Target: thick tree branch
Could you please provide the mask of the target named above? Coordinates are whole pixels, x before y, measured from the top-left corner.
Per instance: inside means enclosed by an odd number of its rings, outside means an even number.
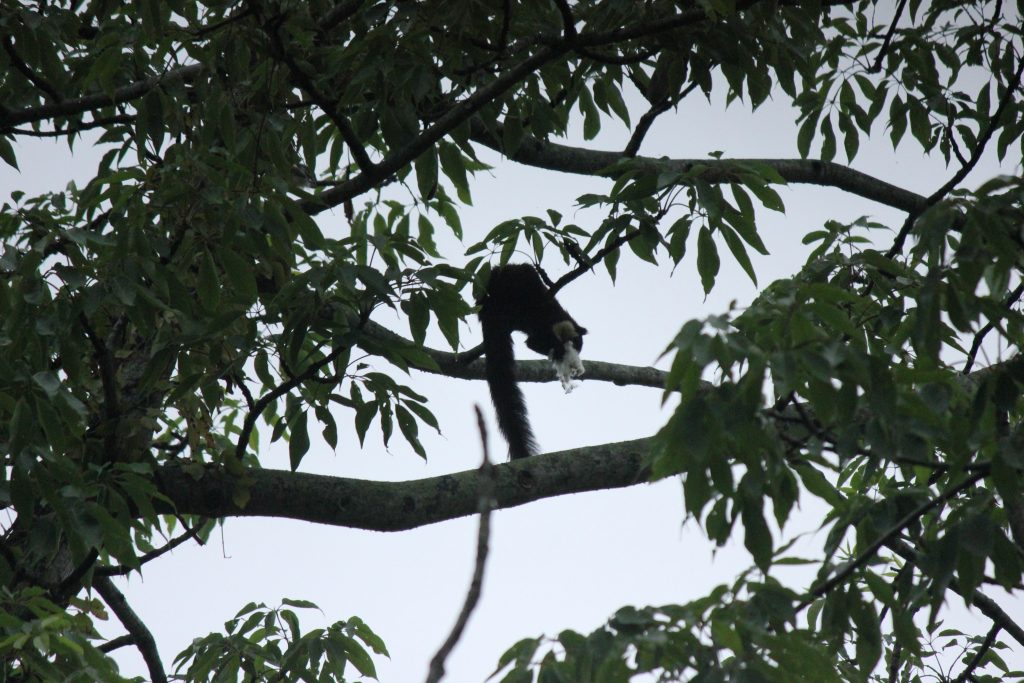
[[[153,636],[145,624],[132,609],[121,592],[108,577],[96,577],[93,582],[93,586],[115,614],[131,636],[133,642],[139,650],[148,668],[152,683],[167,683],[167,678]]]
[[[378,531],[401,531],[477,513],[481,488],[479,469],[412,481],[383,482],[265,469],[248,469],[243,477],[234,476],[221,467],[209,466],[196,475],[194,470],[171,464],[159,468],[161,491],[170,498],[179,514],[195,514],[211,517],[274,517]],[[560,495],[631,486],[647,480],[646,457],[650,442],[649,438],[556,452],[494,466],[494,509],[509,508]],[[244,509],[233,502],[233,492],[240,487],[246,488],[250,497]]]
[[[615,164],[631,159],[630,167],[659,172],[685,173],[697,166],[704,168],[700,179],[711,184],[735,182],[737,166],[750,164],[770,167],[789,183],[830,186],[873,201],[905,211],[919,210],[925,206],[926,198],[920,195],[840,164],[816,160],[782,159],[658,159],[642,156],[630,157],[621,152],[591,150],[525,137],[514,154],[506,156],[514,161],[539,168],[583,175],[603,175]],[[472,139],[476,142],[504,154],[500,133],[493,134],[484,129],[483,125],[474,121],[471,125]]]

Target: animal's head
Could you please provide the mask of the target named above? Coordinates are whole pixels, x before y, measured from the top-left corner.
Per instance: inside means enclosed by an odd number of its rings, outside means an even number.
[[[583,343],[583,336],[587,333],[586,329],[578,325],[573,320],[563,320],[553,325],[552,330],[555,337],[561,342],[560,347],[565,347],[568,342],[578,352],[582,349]],[[560,355],[556,350],[556,354]]]

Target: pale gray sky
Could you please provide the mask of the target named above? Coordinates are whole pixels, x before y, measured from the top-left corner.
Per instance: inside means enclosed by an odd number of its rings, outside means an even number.
[[[462,603],[472,570],[477,522],[472,517],[391,535],[270,519],[230,519],[205,547],[184,546],[120,583],[135,610],[151,628],[167,665],[191,639],[218,629],[250,599],[276,605],[284,596],[318,602],[324,614],[301,614],[306,629],[358,614],[385,640],[393,658],[376,660],[381,682],[422,681],[431,656],[447,634]],[[589,633],[621,606],[687,602],[732,579],[751,562],[739,543],[717,552],[694,524],[684,526],[681,487],[673,480],[621,490],[574,495],[495,512],[482,600],[447,667],[449,682],[481,681],[491,673],[501,653],[519,639],[571,628]],[[725,311],[733,300],[745,306],[758,292],[724,248],[717,287],[705,301],[691,251],[670,279],[668,267],[656,269],[624,252],[615,287],[601,269],[576,281],[559,296],[562,303],[588,331],[584,359],[650,366],[686,320]],[[490,423],[492,454],[503,455],[506,449],[495,429],[486,384],[415,373],[404,382],[428,396],[444,436],[420,432],[430,460],[425,464],[396,436],[388,453],[373,430],[360,450],[348,414],[338,414],[340,438],[337,454],[317,440],[301,469],[330,475],[388,480],[413,479],[477,467],[481,458],[472,405],[481,404]],[[586,382],[566,397],[557,383],[524,386],[532,421],[543,452],[652,435],[665,420],[659,390]],[[741,104],[727,109],[692,95],[677,114],[666,115],[653,127],[641,154],[697,159],[717,150],[734,157],[796,157],[794,111],[769,102],[753,115]],[[584,227],[595,227],[597,219],[573,208],[576,196],[605,187],[603,180],[535,170],[501,161],[483,149],[480,155],[497,167],[472,183],[475,206],[462,213],[468,246],[501,220],[554,208]],[[829,188],[781,188],[788,213],[761,212],[757,221],[771,256],[752,255],[761,286],[797,271],[807,253],[800,238],[830,218],[847,221],[866,214],[898,227],[903,218],[890,209]],[[873,141],[863,140],[854,168],[919,192],[930,193],[952,174],[939,157],[924,159],[912,142],[893,153],[887,135],[878,129]],[[80,142],[72,159],[63,144],[35,143],[19,148],[22,174],[0,168],[0,190],[60,188],[69,177],[90,178],[98,156]],[[820,508],[810,503],[785,531],[789,534],[814,530],[820,520]],[[626,138],[621,127],[612,126],[588,147],[620,150]],[[116,653],[125,673],[147,675],[136,651],[126,648]],[[278,443],[263,457],[264,467],[288,468],[287,452]],[[327,236],[348,229],[341,213],[320,218]],[[977,181],[998,173],[991,154],[971,177]],[[475,319],[463,332],[465,345],[474,346],[480,339]],[[447,254],[461,264],[461,248],[449,239]],[[381,315],[379,321],[406,335],[408,329]],[[1019,601],[1002,606],[1013,615],[1024,617]],[[427,344],[444,349],[440,334],[430,333]],[[561,274],[560,262],[544,263],[554,277]],[[516,345],[519,358],[533,357],[523,344]]]

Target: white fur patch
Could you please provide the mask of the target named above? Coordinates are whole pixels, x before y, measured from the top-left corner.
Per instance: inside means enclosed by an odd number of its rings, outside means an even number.
[[[555,361],[552,356],[551,361],[565,393],[570,393],[580,384],[573,379],[584,374],[584,367],[577,351],[570,340],[564,343],[565,351],[563,358],[559,361]]]

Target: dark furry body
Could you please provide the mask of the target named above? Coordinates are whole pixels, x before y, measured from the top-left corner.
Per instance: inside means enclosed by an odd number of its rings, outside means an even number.
[[[586,333],[554,298],[533,265],[513,264],[496,268],[492,271],[479,314],[483,331],[487,378],[500,429],[508,442],[511,459],[529,457],[537,452],[537,445],[529,424],[525,402],[515,376],[515,361],[511,334],[514,330],[527,334],[526,344],[530,349],[555,361],[561,361],[566,352],[565,343],[569,342],[578,352],[582,347],[582,335]]]

